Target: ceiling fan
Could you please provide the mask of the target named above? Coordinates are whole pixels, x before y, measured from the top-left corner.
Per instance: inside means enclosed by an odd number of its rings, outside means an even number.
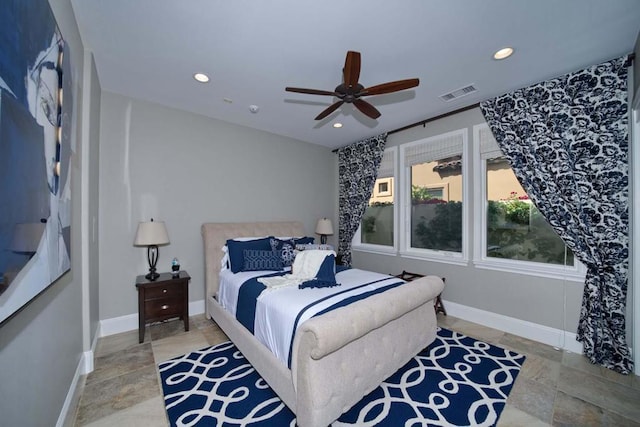
[[[317,95],[324,95],[337,97],[339,100],[332,104],[318,115],[314,120],[321,120],[326,117],[337,109],[344,103],[351,103],[364,114],[373,119],[377,119],[381,114],[374,106],[360,97],[366,96],[386,94],[415,87],[419,85],[419,78],[394,81],[372,86],[366,88],[358,82],[360,74],[361,64],[361,57],[359,52],[352,51],[348,51],[346,57],[345,64],[343,70],[343,82],[332,91],[290,87],[285,87],[285,91]]]

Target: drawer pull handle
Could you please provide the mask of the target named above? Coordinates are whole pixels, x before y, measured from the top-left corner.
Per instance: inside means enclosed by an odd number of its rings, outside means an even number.
[[[170,307],[168,305],[164,305],[161,307],[164,311],[165,310]]]
[[[167,291],[167,289],[163,289],[163,293],[166,293]]]

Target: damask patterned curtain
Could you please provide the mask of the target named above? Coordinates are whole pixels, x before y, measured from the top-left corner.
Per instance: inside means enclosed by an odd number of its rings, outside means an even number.
[[[386,133],[360,141],[338,150],[339,172],[339,236],[338,251],[342,256],[343,263],[351,266],[351,242],[358,228],[372,193],[380,163],[384,152],[387,135]]]
[[[584,344],[584,353],[591,361],[624,374],[631,373],[633,366],[625,335],[625,311],[627,288],[629,243],[628,238],[628,139],[627,58],[623,57],[522,89],[481,103],[480,107],[502,151],[509,161],[519,181],[536,206],[574,254],[587,268],[577,339]]]

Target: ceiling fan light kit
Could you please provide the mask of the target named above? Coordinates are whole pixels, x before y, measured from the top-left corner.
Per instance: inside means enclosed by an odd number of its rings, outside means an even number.
[[[365,88],[359,81],[361,66],[361,56],[359,52],[352,51],[348,51],[346,56],[345,63],[343,70],[343,83],[339,84],[333,91],[291,87],[286,87],[285,91],[316,95],[334,96],[339,99],[315,117],[315,120],[322,120],[336,110],[345,103],[352,103],[360,112],[373,119],[377,119],[381,114],[372,104],[360,98],[366,96],[386,94],[416,87],[419,85],[419,78],[394,81],[381,84]]]

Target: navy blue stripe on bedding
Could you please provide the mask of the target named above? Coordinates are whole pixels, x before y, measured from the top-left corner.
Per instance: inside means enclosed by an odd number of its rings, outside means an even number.
[[[281,276],[289,272],[278,272],[276,273],[268,274],[252,278],[244,282],[239,289],[238,298],[236,306],[236,319],[253,334],[255,326],[255,315],[257,299],[264,289],[266,289],[266,286],[258,281],[258,277],[268,277]]]
[[[313,317],[323,314],[341,307],[343,307],[373,295],[381,293],[409,282],[399,281],[361,294],[348,297],[324,309],[312,316]],[[288,367],[291,368],[292,351],[293,343],[296,334],[297,326],[302,315],[309,309],[325,300],[336,296],[337,295],[377,283],[386,280],[392,277],[386,277],[381,279],[377,280],[333,294],[309,304],[299,312],[295,320],[293,328],[293,332],[289,349],[288,363]]]
[[[385,291],[396,287],[407,282],[398,282],[396,283],[390,284],[380,288],[358,295],[352,296],[341,301],[333,305],[328,307],[311,317],[315,317],[336,309],[342,307],[346,306],[355,302],[373,295],[381,293]]]

